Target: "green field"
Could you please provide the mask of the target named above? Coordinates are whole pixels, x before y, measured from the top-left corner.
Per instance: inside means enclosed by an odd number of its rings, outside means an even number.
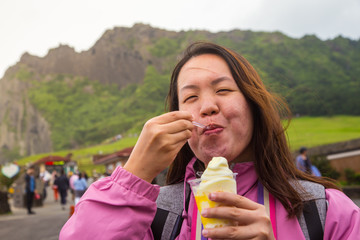
[[[310,147],[360,138],[360,117],[348,116],[335,116],[333,117],[301,117],[292,119],[288,128],[287,133],[290,146],[293,152],[297,150],[302,146]],[[64,156],[69,152],[73,152],[73,160],[77,161],[80,170],[85,171],[90,175],[92,169],[96,169],[99,172],[104,172],[104,166],[94,166],[92,163],[92,156],[95,154],[104,153],[103,154],[115,152],[127,147],[134,146],[137,140],[137,137],[128,137],[113,143],[105,143],[85,148],[55,152],[50,154]],[[30,156],[16,161],[21,165],[25,165],[30,162],[33,162],[44,156],[49,155],[49,153]]]
[[[344,141],[352,139],[360,138],[360,116],[335,116],[333,117],[303,117],[295,118],[291,120],[290,125],[287,130],[289,145],[294,152],[302,146],[311,147]]]

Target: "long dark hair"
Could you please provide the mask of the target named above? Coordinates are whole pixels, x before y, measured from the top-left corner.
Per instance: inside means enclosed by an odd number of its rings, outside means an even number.
[[[233,51],[213,43],[203,42],[198,42],[190,45],[185,51],[183,56],[174,69],[172,74],[169,92],[167,98],[168,111],[174,111],[179,109],[177,89],[177,84],[178,76],[184,64],[192,58],[204,54],[214,54],[224,59],[229,67],[236,84],[244,95],[251,108],[255,126],[250,144],[255,157],[254,166],[260,181],[268,190],[272,195],[280,201],[288,212],[289,217],[293,217],[301,212],[303,208],[303,203],[300,195],[288,181],[292,179],[299,179],[306,180],[322,184],[327,188],[338,188],[335,184],[328,180],[315,177],[305,174],[297,169],[293,161],[293,158],[288,146],[284,128],[281,122],[282,117],[290,119],[291,113],[285,102],[280,98],[268,92],[256,71],[245,58]],[[167,184],[173,184],[184,180],[186,166],[194,155],[187,142],[180,151],[169,168],[167,179]],[[203,168],[203,164],[197,163],[196,168]]]

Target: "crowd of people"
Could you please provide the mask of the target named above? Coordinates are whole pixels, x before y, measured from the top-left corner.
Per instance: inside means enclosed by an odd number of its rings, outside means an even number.
[[[41,171],[36,177],[35,173],[36,171],[34,166],[30,166],[26,171],[25,177],[25,181],[26,207],[29,214],[36,214],[32,209],[34,204],[34,200],[39,199],[41,196],[43,202],[48,196],[48,188],[52,189],[53,193],[53,197],[55,202],[60,202],[60,205],[63,210],[67,209],[68,198],[68,194],[70,191],[71,198],[70,202],[76,205],[88,187],[93,181],[97,180],[100,176],[95,175],[95,176],[89,178],[86,172],[82,172],[76,171],[74,172],[70,171],[66,174],[63,168],[60,171],[54,170],[50,172],[46,170]],[[41,193],[37,191],[37,186],[36,184],[37,176],[42,184]]]

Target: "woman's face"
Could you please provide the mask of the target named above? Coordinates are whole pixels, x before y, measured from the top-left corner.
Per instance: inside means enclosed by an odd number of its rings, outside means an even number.
[[[253,119],[250,107],[235,81],[226,62],[219,56],[211,54],[205,54],[191,58],[182,68],[178,77],[178,86],[179,110],[188,111],[193,114],[194,120],[210,127],[205,130],[196,126],[192,132],[192,136],[188,141],[189,144],[196,157],[202,161],[207,165],[212,157],[219,156],[225,157],[229,161],[252,161],[252,154],[250,150],[249,144],[251,140],[253,131]]]

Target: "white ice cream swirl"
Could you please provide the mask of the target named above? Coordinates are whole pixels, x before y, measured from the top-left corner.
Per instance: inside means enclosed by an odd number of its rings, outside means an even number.
[[[219,191],[224,192],[229,192],[236,193],[236,184],[235,180],[233,176],[233,172],[229,168],[228,163],[226,159],[222,157],[214,157],[209,163],[206,169],[201,177],[201,182],[198,189],[198,194],[208,194],[212,192],[215,192]]]

